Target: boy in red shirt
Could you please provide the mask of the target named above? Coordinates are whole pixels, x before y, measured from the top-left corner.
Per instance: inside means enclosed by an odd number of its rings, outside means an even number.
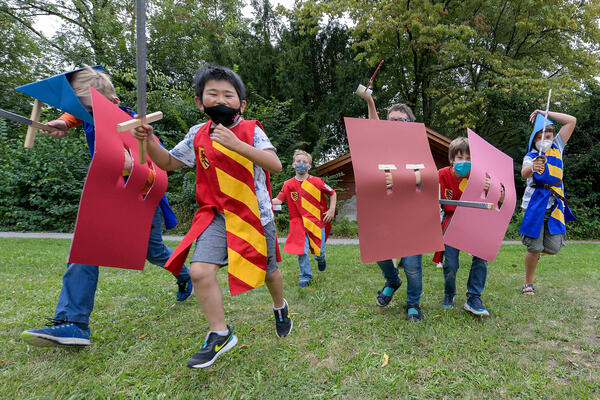
[[[293,157],[293,166],[296,172],[295,176],[285,182],[281,191],[272,201],[273,205],[280,205],[287,201],[289,212],[289,221],[290,225],[288,237],[284,247],[284,251],[291,254],[297,254],[300,268],[299,287],[304,287],[308,285],[313,276],[311,272],[309,252],[314,254],[320,271],[325,271],[326,263],[324,245],[330,230],[330,222],[334,216],[337,197],[336,192],[319,178],[309,175],[307,171],[311,168],[312,156],[303,150],[295,150]],[[330,206],[328,206],[324,195],[330,196]]]
[[[451,166],[438,170],[440,186],[440,198],[451,200],[460,200],[467,183],[471,168],[469,144],[467,137],[458,137],[451,142],[449,148],[449,159]],[[484,288],[487,274],[487,261],[473,255],[467,286],[467,301],[464,305],[464,309],[475,315],[484,316],[490,315],[488,310],[484,307],[480,298]],[[444,261],[443,267],[444,275],[444,298],[442,302],[442,308],[454,308],[454,297],[456,293],[456,274],[459,267],[459,250],[449,245],[445,245],[445,251],[436,253],[434,257],[434,262],[441,262],[443,255]],[[443,205],[444,216],[442,222],[442,228],[444,231],[451,221],[456,206]],[[484,190],[489,190],[490,180],[487,177]]]

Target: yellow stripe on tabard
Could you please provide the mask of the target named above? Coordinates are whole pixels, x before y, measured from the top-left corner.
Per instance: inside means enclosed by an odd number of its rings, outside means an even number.
[[[266,273],[266,271],[260,268],[243,257],[238,253],[230,248],[228,250],[228,273],[234,276],[245,283],[255,288],[264,284]]]
[[[254,170],[252,161],[249,160],[240,154],[228,149],[222,145],[218,143],[213,141],[213,148],[217,150],[234,160],[245,168],[254,176]]]
[[[552,156],[558,158],[558,159],[562,159],[561,155],[559,150],[554,148],[550,148],[545,154],[547,156]]]
[[[319,202],[321,201],[321,191],[306,179],[301,184],[302,189],[309,193],[311,195]]]
[[[256,195],[249,186],[218,168],[215,168],[216,171],[220,189],[223,193],[246,204],[255,216],[260,219],[260,215],[258,207],[258,201]]]
[[[267,255],[266,237],[253,226],[245,221],[237,215],[228,210],[224,210],[226,227],[227,231],[228,231],[243,239],[254,247],[258,253],[266,257]]]
[[[565,224],[564,215],[562,211],[557,207],[551,214],[551,218],[552,217],[559,221],[564,225]]]
[[[321,211],[311,203],[307,200],[304,198],[302,198],[301,203],[302,207],[311,214],[318,220],[320,221],[321,219]]]
[[[317,256],[317,257],[321,255],[321,251],[320,246],[316,244],[310,236],[309,237],[309,241],[310,245],[313,250],[315,256]]]
[[[315,236],[319,238],[320,239],[322,239],[321,234],[321,229],[313,222],[307,218],[306,217],[302,217],[304,227]]]
[[[550,175],[559,179],[562,179],[563,175],[563,172],[561,168],[555,166],[548,163],[547,165],[549,172]]]
[[[558,187],[553,187],[553,190],[561,196],[565,197],[564,196],[564,193],[562,188]]]

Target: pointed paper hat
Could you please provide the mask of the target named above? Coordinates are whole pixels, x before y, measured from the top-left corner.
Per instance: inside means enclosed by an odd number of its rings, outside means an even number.
[[[69,75],[81,70],[84,68],[80,68],[75,70],[50,77],[37,82],[30,83],[16,88],[16,90],[41,101],[42,102],[73,115],[83,121],[93,124],[94,122],[92,116],[81,103],[72,88],[69,82]],[[102,66],[98,65],[91,68],[99,70],[104,70]]]
[[[544,116],[543,114],[538,112],[536,118],[535,124],[528,144],[527,151],[527,152],[531,151],[533,143],[534,138],[536,133],[541,130],[544,129]],[[554,123],[553,121],[548,118],[547,117],[545,126],[553,125]]]

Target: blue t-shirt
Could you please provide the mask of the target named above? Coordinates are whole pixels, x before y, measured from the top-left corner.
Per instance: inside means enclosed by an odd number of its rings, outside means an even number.
[[[532,195],[535,189],[532,187],[533,183],[533,177],[529,177],[527,180],[527,186],[524,193],[521,208],[526,209],[528,205]],[[560,152],[562,158],[563,153],[565,144],[559,132],[555,137],[552,143],[557,146]],[[527,155],[524,156],[522,167],[529,166],[533,165],[533,161],[534,159]],[[548,209],[552,207],[555,201],[554,196],[550,196],[548,203],[546,208]]]
[[[261,222],[263,226],[274,220],[271,199],[266,183],[266,175],[262,168],[254,164],[254,179],[256,195],[257,197]],[[193,126],[186,135],[170,152],[173,157],[192,168],[195,166],[196,160],[193,144],[195,136],[202,126],[208,122]],[[262,129],[256,124],[253,145],[256,149],[277,151]],[[229,129],[235,127],[243,118],[239,118]]]

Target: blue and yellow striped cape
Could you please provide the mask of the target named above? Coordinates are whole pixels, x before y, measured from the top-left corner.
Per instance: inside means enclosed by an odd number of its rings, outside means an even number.
[[[543,173],[541,174],[534,172],[533,177],[533,183],[540,186],[547,185],[551,186],[546,188],[540,187],[535,188],[525,212],[519,233],[529,237],[536,238],[541,234],[547,205],[551,195],[555,196],[555,201],[551,209],[548,221],[548,228],[551,234],[561,234],[566,233],[566,228],[565,223],[576,219],[573,215],[569,207],[556,193],[564,198],[564,188],[562,183],[563,175],[563,164],[561,152],[554,141],[552,146],[545,154],[547,159]],[[534,151],[530,151],[527,155],[533,159],[537,157],[538,153]]]

